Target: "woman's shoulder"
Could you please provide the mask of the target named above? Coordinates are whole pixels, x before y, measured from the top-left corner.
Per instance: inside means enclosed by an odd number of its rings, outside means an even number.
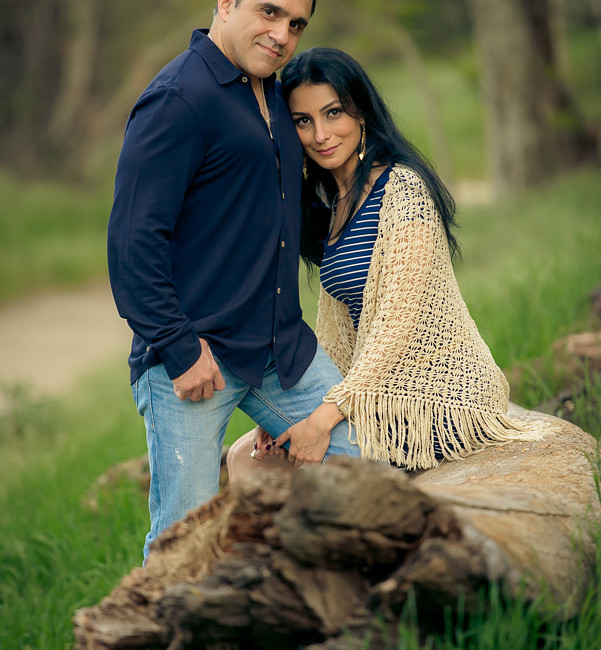
[[[390,172],[389,179],[385,187],[385,197],[392,201],[400,199],[406,201],[414,201],[420,204],[433,204],[430,193],[425,182],[415,170],[400,164],[393,166]]]
[[[426,184],[420,175],[415,170],[400,164],[392,166],[389,178],[385,188],[385,193],[382,204],[383,211],[381,215],[393,228],[404,222],[418,220],[439,226],[439,215]]]
[[[391,169],[388,184],[390,190],[393,187],[404,186],[420,193],[427,192],[427,188],[425,183],[419,174],[411,168],[401,164],[394,164]]]

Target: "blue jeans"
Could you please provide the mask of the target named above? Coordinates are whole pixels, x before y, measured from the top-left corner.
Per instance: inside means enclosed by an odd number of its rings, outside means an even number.
[[[280,385],[273,358],[269,359],[264,375],[261,390],[252,387],[230,372],[219,359],[215,357],[225,381],[225,390],[214,393],[214,397],[208,400],[182,402],[177,398],[163,365],[152,366],[132,387],[138,411],[145,421],[151,478],[149,501],[151,529],[146,538],[143,555],[146,560],[151,542],[166,528],[186,515],[187,511],[209,500],[218,492],[221,451],[227,424],[237,406],[274,437],[279,436],[292,425],[310,415],[322,402],[323,397],[331,387],[341,381],[342,375],[319,345],[315,357],[303,376],[293,388],[284,391]],[[340,454],[360,457],[359,447],[350,440],[348,422],[344,420],[332,429],[330,445],[325,457]]]

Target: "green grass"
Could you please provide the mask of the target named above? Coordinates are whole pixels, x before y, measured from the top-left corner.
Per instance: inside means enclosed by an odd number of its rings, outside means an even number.
[[[81,382],[80,389],[68,399],[32,399],[26,387],[4,387],[11,407],[0,415],[0,444],[2,459],[0,482],[0,645],[3,650],[28,648],[46,650],[70,647],[73,640],[71,618],[75,609],[96,603],[113,588],[122,576],[141,563],[143,541],[149,525],[145,494],[138,484],[124,479],[98,492],[98,508],[90,509],[88,495],[97,477],[119,462],[142,455],[146,450],[143,420],[136,414],[123,363],[102,368]],[[246,428],[247,417],[238,412],[226,437],[230,442]]]
[[[0,281],[0,303],[30,293],[43,291],[50,288],[79,286],[103,272],[106,267],[106,228],[111,202],[110,190],[102,189],[88,190],[60,185],[54,182],[32,181],[19,180],[6,173],[0,173]]]
[[[568,74],[570,86],[575,92],[583,115],[590,123],[599,126],[599,117],[601,113],[601,59],[599,52],[601,45],[598,26],[585,31],[581,30],[571,35],[569,42],[569,48],[570,64]]]
[[[65,648],[72,643],[71,616],[75,608],[88,604],[111,589],[119,577],[140,562],[140,541],[145,534],[147,519],[144,494],[133,485],[124,484],[101,500],[98,512],[92,512],[81,503],[95,479],[114,463],[144,453],[145,445],[124,377],[119,382],[114,368],[99,373],[85,383],[85,387],[65,401],[44,400],[41,404],[29,399],[26,391],[21,390],[14,400],[13,409],[19,416],[11,419],[5,413],[0,421],[3,468],[0,483],[0,526],[3,532],[0,544],[0,648]]]
[[[601,197],[601,176],[597,170],[585,170],[555,180],[539,190],[505,200],[490,208],[463,210],[458,217],[462,226],[459,235],[463,250],[463,260],[457,263],[457,278],[471,313],[499,365],[506,369],[518,363],[527,367],[530,361],[547,356],[551,365],[550,350],[553,341],[576,331],[584,331],[594,326],[590,318],[590,291],[601,283],[601,220],[599,216]],[[558,375],[547,385],[530,381],[528,386],[513,386],[513,399],[531,408],[558,391],[560,379]],[[548,371],[544,376],[549,382],[553,373]]]
[[[459,236],[463,252],[463,261],[457,264],[457,277],[467,303],[485,338],[501,366],[543,354],[553,340],[570,331],[576,322],[585,327],[590,290],[601,283],[601,221],[599,209],[601,202],[601,175],[598,170],[585,170],[550,182],[547,186],[518,197],[509,198],[490,208],[461,209],[458,217],[461,225]]]

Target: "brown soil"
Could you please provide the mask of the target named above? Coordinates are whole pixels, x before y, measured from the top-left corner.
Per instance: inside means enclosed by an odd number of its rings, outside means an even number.
[[[130,331],[125,322],[118,316],[108,285],[104,283],[70,292],[54,292],[44,295],[24,299],[0,308],[0,339],[3,343],[2,360],[0,364],[0,385],[22,383],[30,386],[34,395],[64,393],[74,386],[78,379],[102,363],[121,357],[125,363],[131,339]]]

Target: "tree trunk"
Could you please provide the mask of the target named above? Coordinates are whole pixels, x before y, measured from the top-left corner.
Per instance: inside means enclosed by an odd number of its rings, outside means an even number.
[[[577,613],[591,583],[596,559],[593,532],[586,517],[598,518],[600,510],[591,463],[584,454],[595,455],[596,441],[573,425],[549,417],[559,431],[536,442],[489,448],[468,458],[410,476],[400,470],[382,464],[343,457],[295,473],[257,472],[163,532],[153,546],[145,569],[135,569],[99,605],[78,611],[74,619],[77,648],[90,650],[126,648],[237,648],[269,650],[326,642],[325,648],[338,648],[343,630],[360,638],[383,622],[395,630],[409,591],[414,589],[422,629],[427,632],[428,616],[440,620],[444,607],[454,607],[462,593],[467,612],[485,606],[478,594],[484,584],[500,581],[512,596],[522,593],[531,600],[546,592],[566,618]]]
[[[69,33],[62,61],[63,65],[61,84],[48,126],[48,133],[51,141],[67,147],[77,133],[77,126],[84,127],[86,106],[90,99],[90,94],[95,70],[98,39],[98,26],[99,4],[98,0],[68,0],[65,7],[68,13]]]
[[[472,0],[476,39],[480,49],[484,92],[488,113],[488,141],[490,166],[495,187],[500,192],[512,187],[526,187],[547,178],[555,172],[597,159],[596,140],[587,130],[565,83],[560,75],[551,21],[550,0]]]
[[[595,18],[598,22],[598,26],[601,27],[601,4],[601,0],[588,0],[589,5],[592,13]],[[601,39],[601,28],[598,31],[599,36]]]
[[[0,104],[0,141],[2,145],[0,152],[0,161],[15,169],[22,167],[39,170],[42,165],[40,152],[44,151],[49,108],[55,100],[58,81],[57,71],[60,67],[62,38],[64,30],[63,8],[58,0],[8,0],[7,5],[0,10],[0,17],[4,20],[0,31],[0,81],[5,89]]]

